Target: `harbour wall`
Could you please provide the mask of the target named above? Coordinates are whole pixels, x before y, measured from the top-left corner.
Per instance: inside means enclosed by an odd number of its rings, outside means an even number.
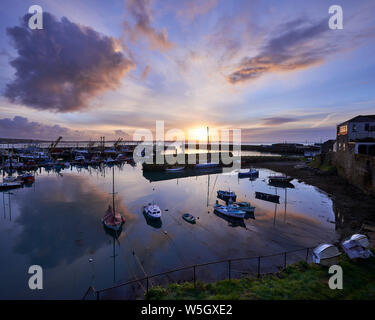
[[[370,155],[356,154],[349,152],[337,152],[328,154],[325,156],[331,157],[332,164],[335,165],[338,174],[344,178],[350,183],[354,185],[359,188],[367,194],[375,196],[375,157]]]

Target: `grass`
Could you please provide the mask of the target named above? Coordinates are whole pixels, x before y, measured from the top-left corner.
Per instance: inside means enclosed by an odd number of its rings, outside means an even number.
[[[320,156],[316,156],[309,164],[311,167],[319,169],[324,172],[334,172],[336,171],[336,167],[332,165],[330,161],[326,159],[323,160],[325,161],[322,161]]]
[[[231,280],[226,280],[205,284],[197,281],[196,288],[192,282],[186,282],[182,284],[171,284],[165,288],[159,286],[151,288],[146,298],[153,300],[162,300],[166,299],[171,300],[187,300],[191,299],[204,300],[226,300],[249,299],[276,300],[298,300],[355,299],[375,299],[375,257],[365,260],[351,260],[346,256],[341,256],[339,262],[343,270],[343,290],[331,290],[328,285],[329,277],[333,275],[328,274],[328,268],[319,265],[302,262],[289,266],[277,274],[265,276],[259,279],[255,278],[246,278]]]

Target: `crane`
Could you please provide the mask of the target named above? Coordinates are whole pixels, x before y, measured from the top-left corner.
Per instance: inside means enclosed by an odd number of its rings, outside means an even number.
[[[118,138],[118,139],[114,144],[115,151],[116,150],[118,150],[119,145],[123,140],[123,138]]]
[[[54,142],[52,142],[49,148],[49,152],[52,153],[56,147],[59,142],[60,142],[62,138],[61,136]]]

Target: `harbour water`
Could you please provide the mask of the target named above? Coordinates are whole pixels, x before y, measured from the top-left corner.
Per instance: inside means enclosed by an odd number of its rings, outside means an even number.
[[[261,168],[259,178],[254,181],[238,178],[237,172],[227,173],[206,172],[202,175],[176,178],[175,173],[159,173],[151,178],[143,173],[141,166],[124,165],[115,167],[116,208],[126,217],[126,222],[118,239],[104,230],[101,219],[112,200],[112,168],[98,169],[72,167],[58,172],[41,168],[36,174],[35,182],[32,186],[0,194],[2,213],[0,217],[0,299],[80,299],[91,284],[98,289],[112,286],[119,283],[184,266],[224,259],[271,254],[315,246],[320,243],[334,241],[337,237],[331,198],[311,185],[292,180],[293,188],[278,188],[268,185],[267,177],[275,172]],[[218,189],[236,191],[238,201],[250,201],[256,208],[254,217],[237,222],[228,220],[215,214],[212,207],[216,200],[216,193]],[[29,265],[40,265],[44,272],[43,290],[30,290],[28,286],[28,269]],[[149,221],[142,212],[142,206],[155,201],[163,211],[161,222]],[[263,201],[255,198],[255,190],[280,195],[280,204]],[[182,213],[190,213],[197,217],[197,223],[192,225],[181,218]]]

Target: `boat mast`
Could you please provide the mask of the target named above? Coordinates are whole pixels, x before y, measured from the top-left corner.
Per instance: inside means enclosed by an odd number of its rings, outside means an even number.
[[[113,191],[112,189],[113,193],[112,191],[113,199],[112,199],[113,201],[113,212],[115,215],[115,199],[114,184],[114,165],[113,168]]]

